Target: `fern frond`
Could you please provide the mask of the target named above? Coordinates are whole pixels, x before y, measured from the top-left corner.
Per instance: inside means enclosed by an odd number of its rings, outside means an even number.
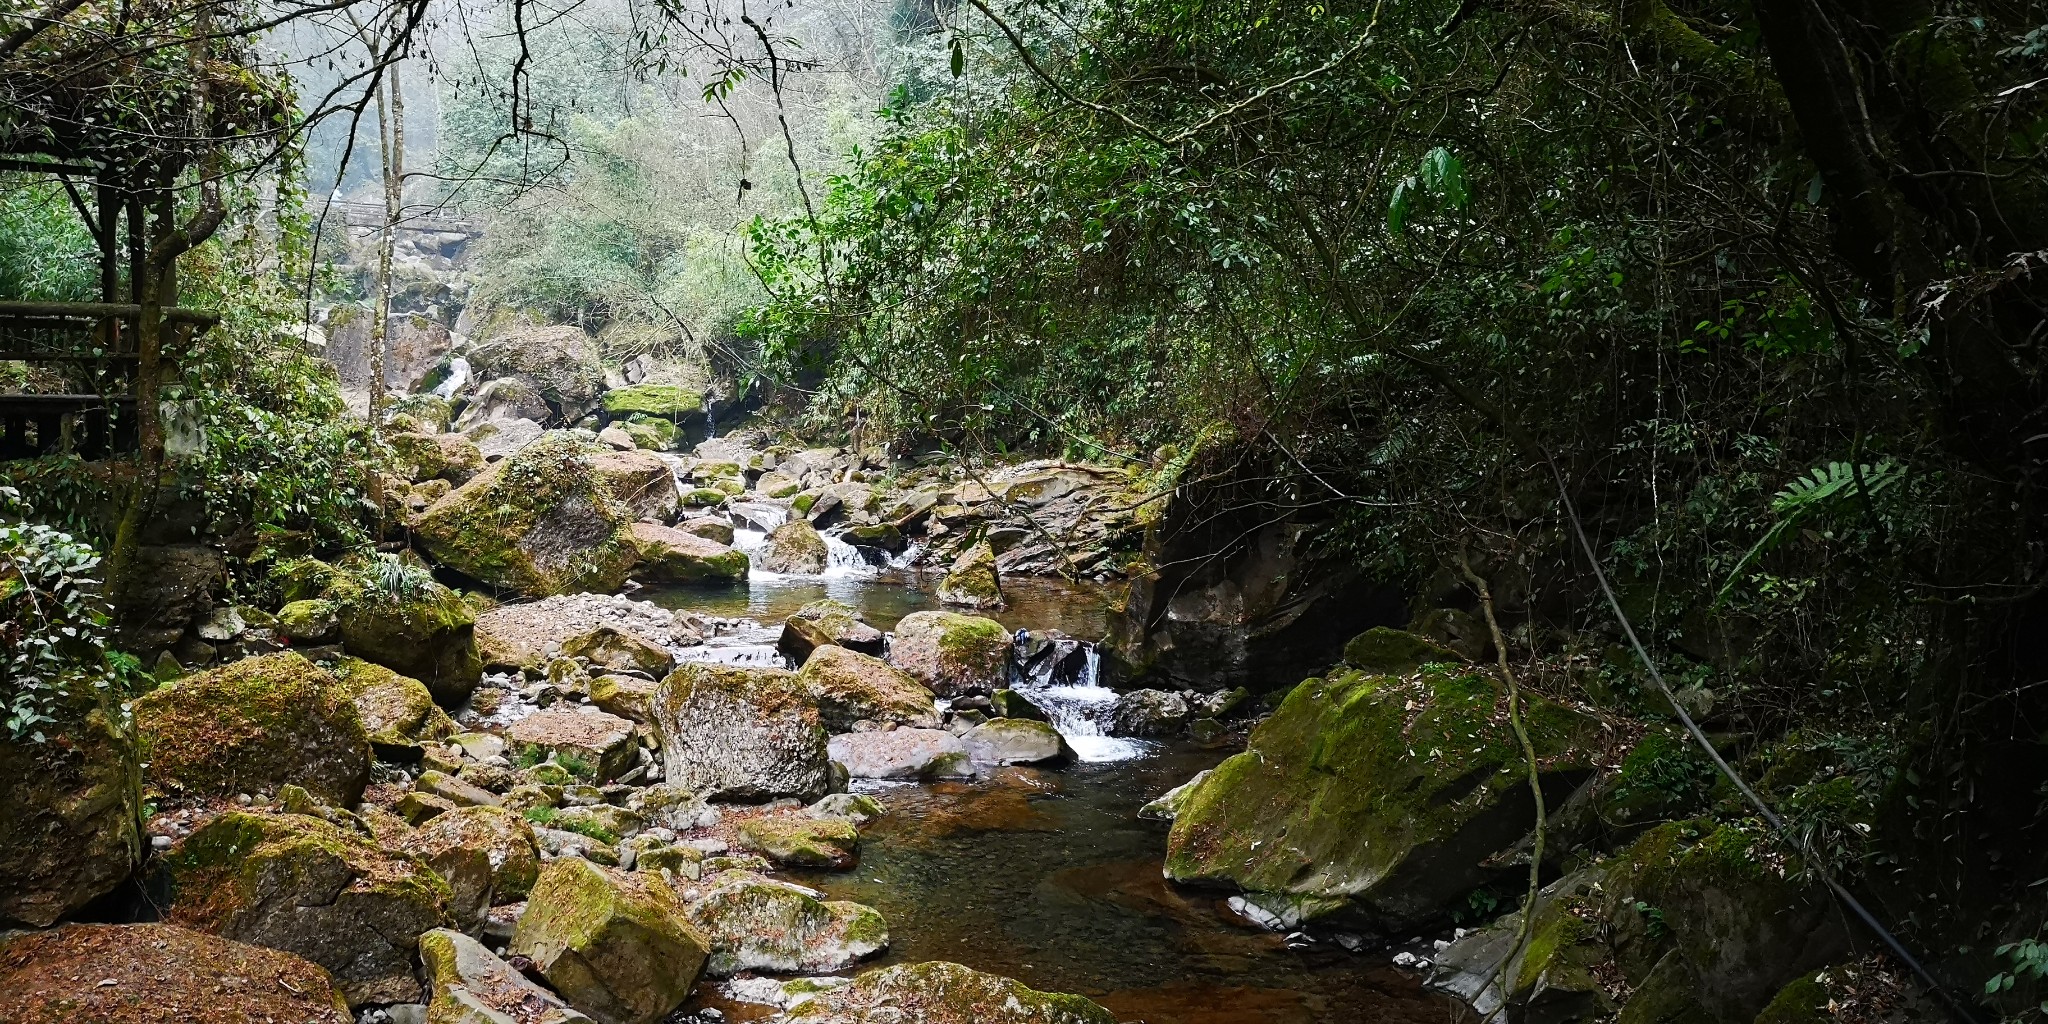
[[[1708,610],[1715,610],[1725,601],[1745,571],[1764,554],[1778,546],[1795,525],[1809,515],[1829,508],[1840,498],[1856,494],[1859,490],[1867,497],[1890,487],[1905,476],[1905,467],[1888,458],[1858,467],[1846,462],[1834,461],[1797,477],[1774,497],[1771,506],[1780,519],[1741,557]]]

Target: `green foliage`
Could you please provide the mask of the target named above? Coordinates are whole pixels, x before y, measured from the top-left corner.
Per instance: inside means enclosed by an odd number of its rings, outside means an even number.
[[[1993,975],[1985,984],[1984,991],[1987,996],[2011,990],[2018,981],[2048,978],[2048,944],[2032,937],[1998,946],[1995,951],[1996,955],[2009,961],[2010,967]],[[2048,1001],[2044,1001],[2039,1008],[2043,1014],[2048,1014]]]
[[[32,177],[15,173],[0,173],[0,254],[0,298],[51,301],[93,301],[99,298],[97,248],[61,186],[45,176]]]
[[[15,488],[0,485],[0,714],[5,716],[6,740],[42,742],[80,713],[80,707],[106,706],[126,696],[125,686],[142,675],[134,659],[108,648],[108,618],[96,595],[99,555],[93,548],[54,528],[23,520],[29,513]]]
[[[1716,604],[1726,599],[1743,572],[1761,556],[1781,543],[1791,530],[1807,519],[1837,511],[1852,497],[1860,497],[1866,502],[1904,477],[1905,469],[1887,458],[1875,464],[1830,463],[1794,480],[1772,499],[1771,508],[1778,518],[1776,522],[1740,559],[1717,595]]]

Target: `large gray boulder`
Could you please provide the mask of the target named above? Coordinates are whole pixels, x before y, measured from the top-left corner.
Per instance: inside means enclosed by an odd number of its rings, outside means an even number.
[[[770,532],[758,552],[756,564],[762,571],[792,575],[815,575],[823,573],[828,563],[828,551],[822,536],[808,523],[799,519],[782,525]]]
[[[1124,694],[1118,699],[1111,712],[1112,733],[1119,736],[1152,737],[1174,735],[1182,729],[1192,712],[1186,698],[1179,693],[1150,689],[1141,689]]]
[[[932,692],[911,676],[876,657],[829,644],[815,649],[797,675],[817,701],[824,726],[831,733],[852,731],[859,722],[933,729],[940,723]]]
[[[828,598],[808,603],[786,619],[777,647],[801,665],[809,658],[814,649],[824,646],[836,646],[878,657],[885,652],[886,645],[884,633],[862,620],[852,607]]]
[[[712,977],[727,977],[742,971],[815,974],[840,971],[887,948],[889,932],[880,912],[859,903],[826,900],[814,890],[745,871],[729,871],[704,880],[697,888],[703,893],[689,905],[688,919],[707,940],[711,951],[705,970]]]
[[[1055,728],[1046,722],[1019,718],[998,718],[977,726],[965,734],[961,740],[970,757],[977,762],[996,765],[1045,764],[1063,763],[1072,759],[1075,755]]]
[[[139,823],[141,806],[140,761],[134,735],[117,708],[94,699],[89,689],[67,702],[60,721],[49,726],[49,742],[0,741],[0,825],[0,920],[44,928],[113,890],[133,873],[142,857]]]
[[[454,930],[438,929],[420,937],[419,949],[431,996],[427,1019],[434,1024],[590,1024],[590,1018],[565,1004],[558,996],[529,980],[474,939]]]
[[[689,993],[707,959],[706,943],[688,921],[682,899],[658,876],[605,869],[579,857],[562,857],[548,863],[530,896],[507,949],[525,957],[564,999],[602,1024],[653,1024],[673,1011]]]
[[[594,469],[593,458],[603,451],[593,443],[566,432],[549,433],[436,502],[414,522],[414,535],[437,561],[482,582],[537,597],[585,590],[616,591],[624,582],[637,555],[625,530],[635,518]]]
[[[1006,684],[1014,638],[1001,624],[992,619],[946,612],[915,612],[899,621],[888,660],[941,696],[988,694]]]
[[[595,410],[604,387],[604,373],[590,336],[577,326],[516,326],[509,327],[470,349],[467,359],[481,379],[515,377],[528,381],[565,422],[572,422]]]
[[[825,794],[830,784],[830,763],[818,708],[807,687],[792,673],[783,670],[697,663],[682,665],[665,679],[651,701],[650,714],[660,735],[666,782],[701,794],[741,799],[768,799],[787,796],[809,801]]]
[[[885,779],[919,779],[968,776],[972,774],[967,748],[959,738],[944,730],[911,728],[884,731],[849,733],[832,737],[828,745],[831,759],[843,765],[852,778]]]

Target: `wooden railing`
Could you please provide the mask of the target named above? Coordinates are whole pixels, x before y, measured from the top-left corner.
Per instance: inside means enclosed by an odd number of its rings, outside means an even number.
[[[73,377],[96,390],[91,394],[0,394],[0,461],[26,458],[69,450],[89,459],[135,449],[137,437],[135,404],[132,393],[139,360],[137,344],[141,307],[137,304],[0,301],[0,360],[69,364],[85,373]],[[176,307],[163,309],[165,356],[171,360],[186,341],[219,322],[217,313]]]

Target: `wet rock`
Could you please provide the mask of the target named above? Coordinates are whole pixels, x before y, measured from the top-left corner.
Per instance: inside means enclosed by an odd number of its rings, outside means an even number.
[[[851,732],[856,722],[865,721],[927,729],[936,728],[940,721],[931,691],[915,679],[878,658],[834,645],[817,647],[796,676],[817,701],[822,723],[829,733]]]
[[[460,434],[399,433],[388,435],[385,439],[392,449],[400,471],[413,483],[440,478],[458,487],[486,469],[485,457],[474,442]]]
[[[1047,714],[1035,704],[1016,690],[1005,688],[999,688],[990,695],[990,708],[996,717],[1022,718],[1044,721],[1048,720]]]
[[[766,472],[755,483],[755,490],[767,498],[783,499],[792,497],[802,489],[802,484],[797,478],[780,472]]]
[[[1058,630],[1034,630],[1025,633],[1017,640],[1015,654],[1019,668],[1025,677],[1054,685],[1067,685],[1081,682],[1088,667],[1090,650],[1089,645]]]
[[[458,727],[436,704],[425,684],[380,665],[356,658],[342,658],[334,662],[333,675],[350,695],[375,752],[385,759],[417,760],[426,744],[454,735]]]
[[[700,973],[707,955],[706,943],[690,924],[682,901],[660,878],[612,871],[572,857],[554,860],[544,868],[516,928],[510,951],[531,958],[535,968],[568,1002],[603,1024],[653,1024],[681,1003]]]
[[[594,630],[573,637],[562,644],[562,653],[565,657],[587,659],[594,671],[638,671],[658,678],[673,669],[674,657],[666,648],[636,634],[610,626],[601,626]]]
[[[809,523],[799,520],[781,525],[768,534],[757,556],[757,565],[764,571],[783,574],[802,575],[815,575],[823,573],[828,563],[828,551],[822,536]]]
[[[715,516],[701,516],[685,520],[674,527],[679,531],[730,547],[734,542],[734,529],[731,521]]]
[[[741,822],[738,832],[743,848],[760,853],[774,863],[786,867],[841,870],[852,867],[856,860],[859,835],[856,827],[847,819],[764,815]]]
[[[689,920],[706,939],[711,951],[705,970],[712,977],[727,977],[743,971],[770,971],[783,973],[840,971],[887,948],[887,926],[879,912],[858,903],[824,900],[817,891],[743,871],[731,871],[706,880],[706,890],[688,907]]]
[[[633,578],[646,582],[736,581],[745,579],[750,566],[748,555],[723,543],[690,533],[641,521],[629,527],[630,539],[640,558],[633,571]]]
[[[1006,682],[1013,642],[1007,630],[993,619],[946,612],[917,612],[903,618],[897,626],[889,660],[942,697],[963,694],[988,694]]]
[[[591,470],[610,491],[612,496],[627,507],[635,519],[641,521],[665,521],[675,515],[681,501],[673,471],[662,458],[650,452],[632,450],[590,455]]]
[[[131,875],[142,857],[139,822],[141,805],[140,760],[135,736],[111,701],[105,704],[87,687],[59,707],[59,721],[44,725],[48,741],[0,740],[0,814],[0,919],[43,928],[113,890]]]
[[[808,688],[793,674],[783,670],[686,663],[665,679],[653,698],[651,713],[659,733],[667,783],[705,795],[741,799],[765,799],[788,796],[809,800],[822,796],[829,788],[830,772],[825,733]]]
[[[147,769],[145,781],[152,790],[195,795],[231,795],[259,788],[273,789],[288,782],[297,783],[325,802],[347,807],[359,801],[369,777],[371,744],[348,689],[333,676],[295,653],[287,652],[250,659],[164,685],[134,703],[136,733]]]
[[[1463,894],[1497,877],[1494,855],[1518,841],[1533,824],[1533,807],[1517,741],[1506,723],[1503,689],[1488,675],[1473,671],[1438,671],[1404,679],[1348,669],[1295,687],[1275,714],[1253,731],[1246,751],[1223,762],[1185,796],[1169,837],[1166,874],[1177,881],[1236,884],[1255,903],[1278,917],[1306,920],[1327,916],[1361,930],[1388,934],[1435,921]],[[1602,735],[1597,720],[1533,696],[1526,711],[1551,806],[1556,806],[1589,775]]]
[[[1063,763],[1072,759],[1073,753],[1056,730],[1048,723],[1024,719],[1005,718],[991,720],[969,731],[960,739],[970,757],[976,762],[999,765]]]
[[[786,620],[777,647],[800,664],[804,663],[815,649],[824,646],[836,646],[879,657],[885,649],[885,637],[881,631],[863,621],[851,607],[836,600],[824,599],[806,604]]]
[[[504,605],[478,615],[475,628],[480,657],[487,667],[537,672],[561,652],[568,640],[595,629],[608,627],[628,632],[655,645],[697,641],[696,634],[678,625],[675,614],[654,604],[612,595],[580,594],[555,596],[531,603]]]
[[[457,931],[438,929],[421,936],[419,948],[432,998],[426,1019],[434,1024],[583,1024],[590,1020],[492,954],[484,945]]]
[[[944,961],[889,966],[860,975],[850,984],[825,992],[792,1008],[785,1019],[806,1024],[863,1024],[880,1019],[885,1010],[892,1019],[928,1024],[1115,1024],[1117,1017],[1107,1009],[1081,996],[1038,992],[1015,981]]]
[[[166,924],[103,925],[74,923],[52,931],[15,934],[0,941],[0,1018],[15,1024],[158,1024],[168,1020],[203,1021],[212,1024],[354,1024],[347,1005],[326,971],[298,956]]]
[[[886,814],[886,807],[873,796],[862,794],[836,793],[822,798],[806,808],[805,813],[815,817],[843,818],[860,827]]]
[[[954,562],[934,593],[943,604],[982,610],[1001,609],[1005,603],[1001,589],[995,553],[986,541],[966,549]]]
[[[160,861],[171,893],[165,920],[235,940],[292,952],[330,971],[351,1005],[416,1001],[421,994],[411,970],[418,935],[449,923],[450,889],[442,877],[416,858],[383,850],[368,839],[313,817],[236,811],[220,815],[184,839]]]
[[[844,765],[853,778],[884,779],[913,779],[963,777],[972,774],[968,751],[960,739],[943,730],[911,728],[872,732],[849,733],[831,737],[828,747],[832,760]]]
[[[1181,731],[1191,713],[1187,700],[1179,693],[1142,688],[1120,696],[1111,712],[1112,734],[1119,736],[1153,737],[1174,735]]]
[[[542,711],[516,721],[503,732],[509,746],[515,753],[538,749],[542,757],[550,757],[579,774],[572,765],[580,763],[587,769],[587,777],[601,782],[610,781],[630,769],[636,760],[632,721],[594,710],[573,710],[557,707]]]
[[[601,449],[567,431],[547,434],[434,504],[414,524],[414,534],[438,561],[485,583],[537,596],[587,590],[612,591],[622,585],[636,555],[624,530],[634,519],[593,469],[592,459]]]
[[[373,662],[422,682],[442,707],[457,707],[467,700],[478,685],[482,670],[474,636],[475,613],[455,592],[419,572],[409,579],[403,592],[393,593],[364,578],[376,570],[367,568],[336,575],[322,597],[334,605],[343,647],[352,656]]]

